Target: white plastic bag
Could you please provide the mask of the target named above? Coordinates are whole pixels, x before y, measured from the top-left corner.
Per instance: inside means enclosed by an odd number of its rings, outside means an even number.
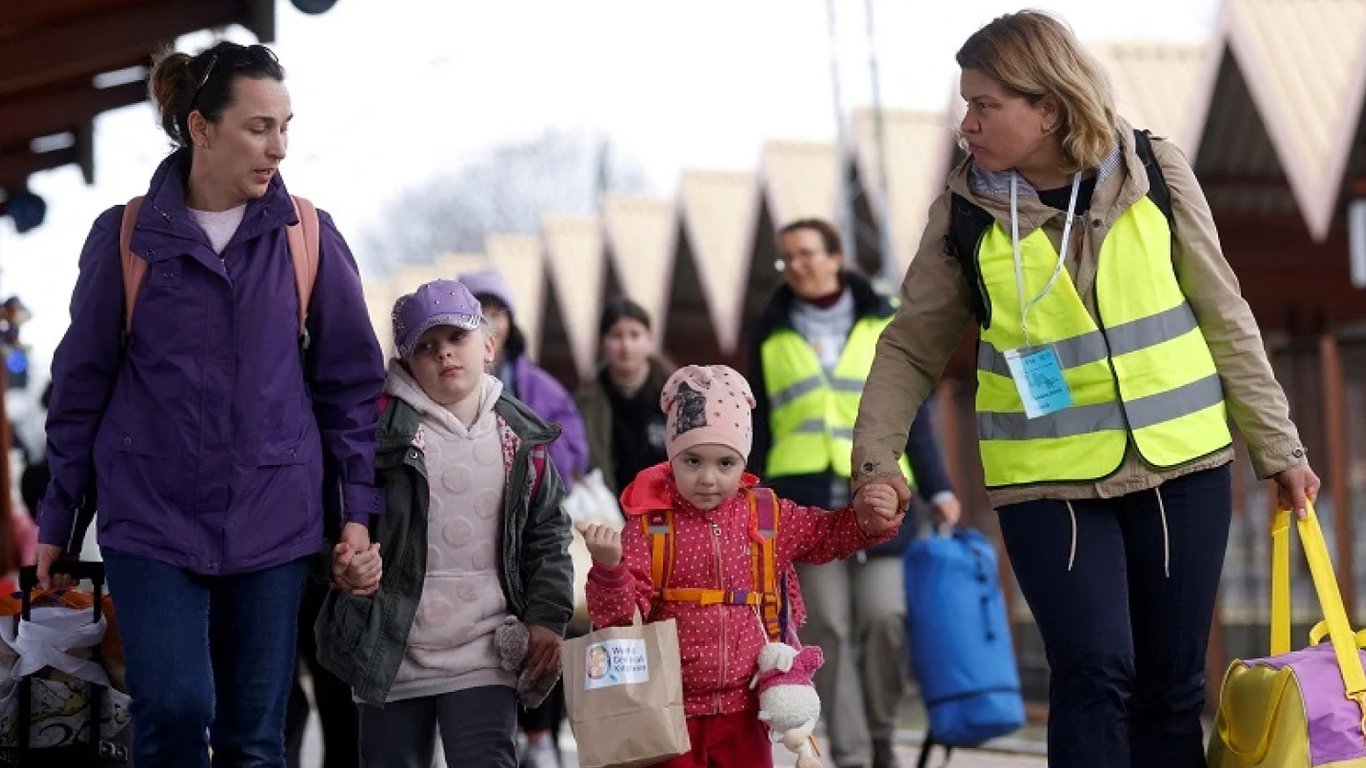
[[[603,523],[619,527],[624,520],[619,504],[615,496],[607,489],[600,469],[593,469],[574,484],[562,503],[564,509],[574,523]]]
[[[32,685],[32,706],[30,714],[30,747],[36,749],[72,745],[78,740],[88,741],[84,732],[88,724],[87,711],[92,682],[105,687],[100,716],[100,738],[106,740],[114,739],[131,721],[129,696],[110,686],[109,676],[99,664],[69,652],[96,646],[102,641],[107,627],[104,617],[92,623],[90,610],[56,606],[33,607],[28,622],[11,616],[0,619],[0,641],[18,657],[0,679],[0,744],[17,744],[20,678],[30,677]]]

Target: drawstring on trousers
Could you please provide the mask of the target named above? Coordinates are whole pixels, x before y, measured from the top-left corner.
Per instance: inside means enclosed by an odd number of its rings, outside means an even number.
[[[1161,493],[1160,486],[1154,488],[1157,498],[1163,535],[1164,563],[1164,574],[1166,578],[1170,578],[1170,553],[1168,524],[1165,514],[1165,509]]]
[[[1075,558],[1077,542],[1077,525],[1076,516],[1070,500],[1064,500],[1069,513],[1071,524],[1071,540],[1067,568],[1068,572],[1072,572]]]

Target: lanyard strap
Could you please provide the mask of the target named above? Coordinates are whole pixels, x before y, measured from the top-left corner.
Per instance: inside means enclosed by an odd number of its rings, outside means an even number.
[[[1010,180],[1010,217],[1012,246],[1018,298],[1021,308],[1021,325],[1025,347],[1031,346],[1027,322],[1028,312],[1043,299],[1055,284],[1064,267],[1066,254],[1070,241],[1070,234],[1077,202],[1081,177],[1081,171],[1075,173],[1072,180],[1071,193],[1057,262],[1049,280],[1042,290],[1033,298],[1026,303],[1021,251],[1020,249],[1017,207],[1017,192],[1018,174],[1012,170]]]

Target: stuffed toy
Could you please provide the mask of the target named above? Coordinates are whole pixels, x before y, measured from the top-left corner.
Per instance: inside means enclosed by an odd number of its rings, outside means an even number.
[[[798,650],[785,643],[771,642],[760,651],[757,673],[751,685],[758,688],[760,710],[757,717],[770,728],[770,737],[776,743],[781,743],[798,756],[796,768],[821,768],[821,762],[810,738],[820,713],[820,700],[812,682],[813,674],[823,665],[823,654],[818,646],[807,646]]]
[[[553,674],[546,674],[538,679],[532,679],[529,670],[524,668],[524,661],[529,649],[529,631],[523,623],[510,615],[495,630],[494,641],[502,669],[518,674],[516,689],[521,705],[530,710],[540,705],[560,678],[560,671],[556,670]]]

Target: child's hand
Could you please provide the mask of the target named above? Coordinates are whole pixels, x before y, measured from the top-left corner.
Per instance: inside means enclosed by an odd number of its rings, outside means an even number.
[[[535,624],[527,624],[529,640],[525,666],[533,680],[539,680],[545,675],[553,672],[559,668],[561,637],[547,627]]]
[[[880,537],[896,530],[904,518],[904,511],[900,505],[900,498],[895,488],[888,483],[877,482],[864,485],[856,495],[854,507],[859,526],[865,534],[871,537]]]
[[[372,595],[377,589],[382,575],[382,561],[379,543],[370,543],[368,528],[360,523],[347,523],[343,528],[340,539],[333,552],[332,581],[334,586],[358,596]]]
[[[592,559],[597,563],[607,567],[614,567],[619,564],[622,558],[622,550],[620,532],[609,526],[597,523],[579,524],[575,527],[583,537]]]

